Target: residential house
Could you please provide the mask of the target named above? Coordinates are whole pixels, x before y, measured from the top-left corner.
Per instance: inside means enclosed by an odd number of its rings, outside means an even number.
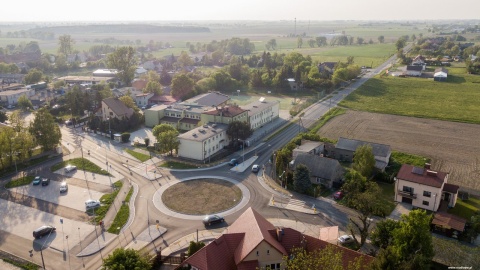
[[[178,139],[180,143],[178,151],[178,156],[184,158],[192,159],[201,161],[205,161],[209,159],[229,144],[229,139],[226,132],[228,125],[224,124],[217,124],[211,123],[193,129],[185,133],[179,135]]]
[[[211,122],[214,123],[221,123],[228,124],[234,121],[248,122],[248,111],[247,111],[236,105],[231,105],[233,106],[228,106],[217,108],[210,110],[202,112],[201,117],[201,123],[207,123]]]
[[[148,70],[143,67],[137,67],[135,71],[135,75],[133,75],[137,78],[148,73]]]
[[[105,121],[114,118],[121,120],[125,118],[127,119],[131,117],[133,115],[134,111],[132,108],[128,108],[123,102],[116,98],[107,98],[102,100],[102,105],[101,109],[102,115],[102,120]]]
[[[146,86],[148,82],[147,80],[143,79],[134,79],[132,82],[132,87],[136,89],[137,90],[141,91],[146,88]]]
[[[147,106],[149,103],[149,99],[155,94],[151,93],[143,93],[141,94],[137,94],[135,97],[135,101],[136,105],[140,108]]]
[[[448,179],[448,173],[439,171],[435,171],[431,169],[430,164],[426,163],[424,168],[417,167],[407,164],[403,164],[398,173],[395,179],[396,183],[395,192],[395,201],[410,204],[415,207],[421,208],[436,212],[442,204],[448,207],[454,207],[457,200],[459,186],[447,183]]]
[[[416,66],[422,66],[422,70],[425,70],[425,64],[426,66],[425,59],[422,55],[418,55],[414,58],[413,59],[411,65]]]
[[[212,241],[182,262],[178,269],[185,266],[189,266],[193,269],[200,270],[215,270],[220,269],[241,270],[269,269],[274,270],[285,269],[283,262],[284,257],[290,257],[294,248],[304,248],[306,252],[311,252],[331,247],[337,252],[341,253],[343,268],[345,269],[356,260],[362,259],[361,269],[369,269],[372,262],[373,258],[350,249],[335,245],[303,233],[291,228],[277,228],[256,211],[249,207],[234,223],[225,230],[221,236]]]
[[[24,89],[25,87],[25,85],[24,84],[16,83],[6,83],[1,85],[1,89],[0,91],[4,91],[15,90]]]
[[[16,105],[18,102],[19,97],[23,96],[21,95],[26,95],[27,98],[29,98],[36,94],[34,89],[20,89],[18,90],[9,90],[1,92],[0,93],[0,100],[7,105]]]
[[[241,108],[248,111],[248,121],[252,129],[255,130],[271,122],[279,117],[279,101],[266,101],[263,97],[259,99],[261,100],[255,101],[245,106],[241,106]]]
[[[301,154],[306,154],[319,155],[323,154],[325,145],[323,142],[304,140],[302,140],[300,145],[295,148],[292,152],[292,157],[294,161],[298,155]]]
[[[307,153],[302,153],[297,155],[295,159],[291,162],[293,170],[300,164],[304,165],[309,169],[311,182],[317,184],[321,184],[329,188],[336,188],[340,187],[343,183],[343,176],[345,172],[343,168],[337,160],[316,155]]]
[[[406,71],[405,75],[410,76],[420,77],[422,75],[423,67],[424,66],[419,66],[409,65],[406,67]]]
[[[381,171],[384,171],[386,166],[387,166],[391,155],[391,149],[389,145],[380,144],[351,139],[340,137],[336,145],[335,146],[335,150],[329,155],[338,160],[343,161],[353,162],[354,154],[357,148],[364,145],[370,145],[372,148],[372,152],[375,158],[375,168]]]
[[[439,68],[435,69],[434,77],[434,81],[446,81],[448,76],[448,70],[444,68]]]
[[[22,74],[18,73],[16,74],[4,73],[0,73],[0,82],[3,84],[22,83],[23,83],[25,75],[26,74]]]
[[[320,73],[324,73],[326,72],[330,74],[333,74],[335,70],[335,68],[337,64],[337,62],[323,62],[319,64],[318,67]]]

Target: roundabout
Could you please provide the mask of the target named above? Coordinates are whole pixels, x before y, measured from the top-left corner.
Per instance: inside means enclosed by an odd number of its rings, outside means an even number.
[[[243,208],[250,201],[250,192],[246,186],[230,178],[218,176],[201,176],[186,178],[164,185],[156,191],[153,197],[153,202],[156,208],[163,213],[173,217],[192,220],[202,220],[206,214],[218,214],[224,216],[231,214]]]

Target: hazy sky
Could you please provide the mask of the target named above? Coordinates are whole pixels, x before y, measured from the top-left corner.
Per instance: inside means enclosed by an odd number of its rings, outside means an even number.
[[[155,1],[89,0],[76,1],[44,0],[11,0],[2,2],[0,21],[6,22],[11,21],[119,21],[166,20],[292,20],[296,18],[300,20],[420,20],[453,19],[480,19],[480,0],[457,0],[453,1],[437,0],[323,0],[241,0],[234,1],[224,0],[159,0]]]

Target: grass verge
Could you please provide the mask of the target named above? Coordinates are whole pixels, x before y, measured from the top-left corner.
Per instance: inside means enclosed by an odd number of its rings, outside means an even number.
[[[384,215],[388,216],[393,211],[395,207],[394,200],[395,192],[394,188],[394,184],[379,182],[377,182],[382,191],[379,195],[379,197],[382,203],[385,206],[386,214]]]
[[[128,220],[129,216],[129,204],[128,204],[133,193],[133,186],[129,191],[126,197],[125,201],[120,208],[112,224],[108,230],[109,233],[117,234],[117,236],[120,232],[121,228],[125,225]]]
[[[168,168],[175,169],[195,169],[198,167],[193,165],[185,163],[173,161],[167,161],[163,163],[158,166]]]
[[[150,159],[150,155],[148,155],[134,151],[130,149],[126,149],[124,150],[132,156],[139,160],[139,161],[144,162]]]
[[[471,216],[472,216],[480,210],[480,199],[474,198],[470,196],[467,200],[463,200],[459,198],[456,203],[455,207],[448,210],[448,213],[450,213],[466,219],[470,220]]]
[[[93,219],[94,223],[98,223],[102,220],[103,220],[108,210],[119,192],[123,184],[121,181],[118,181],[113,184],[114,188],[113,192],[109,194],[104,194],[100,199],[100,201],[102,205],[94,210],[95,215]]]
[[[20,186],[28,185],[32,182],[35,177],[36,176],[24,176],[24,177],[12,180],[5,185],[5,188],[12,188]]]
[[[320,118],[310,130],[310,132],[315,133],[317,133],[322,126],[323,126],[330,120],[336,116],[341,115],[346,113],[346,110],[342,108],[336,107],[329,110],[329,111]]]
[[[29,262],[24,263],[20,263],[11,259],[5,258],[3,259],[1,259],[5,262],[18,267],[25,270],[38,270],[39,268],[39,266]]]
[[[76,168],[86,171],[91,172],[102,175],[108,175],[113,176],[107,172],[107,171],[100,168],[99,166],[85,158],[75,158],[69,160],[63,161],[54,165],[51,167],[51,171],[53,172],[62,168],[63,168],[68,165],[74,165],[78,167]]]

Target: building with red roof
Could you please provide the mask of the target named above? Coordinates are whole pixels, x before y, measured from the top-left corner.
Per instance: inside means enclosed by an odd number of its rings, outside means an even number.
[[[343,261],[344,269],[350,263],[358,259],[362,260],[363,269],[368,269],[373,258],[367,255],[339,246],[334,245],[325,241],[309,236],[290,228],[278,228],[273,225],[257,212],[249,207],[220,237],[211,242],[207,245],[185,260],[177,269],[184,266],[190,265],[191,269],[204,270],[215,270],[219,269],[240,270],[273,269],[272,270],[286,268],[282,264],[284,257],[291,255],[293,249],[301,247],[305,248],[307,252],[310,252],[330,246],[334,247],[336,251],[341,252]]]

